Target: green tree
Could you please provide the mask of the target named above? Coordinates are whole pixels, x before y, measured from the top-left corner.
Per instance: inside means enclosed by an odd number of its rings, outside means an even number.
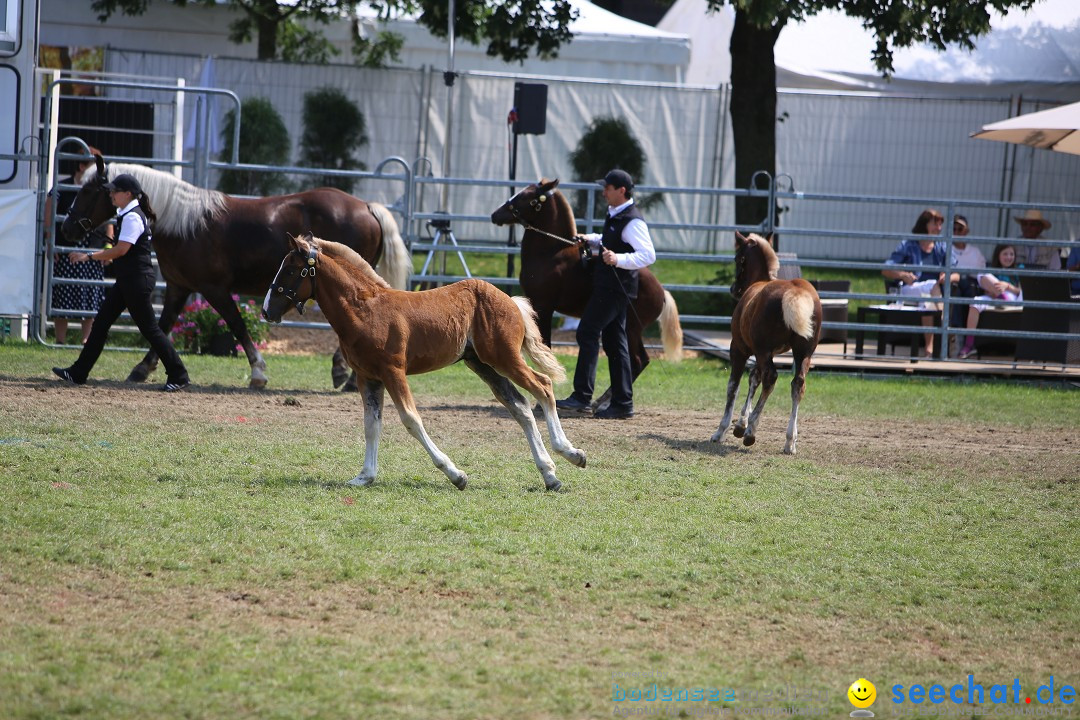
[[[886,77],[893,72],[893,50],[926,42],[943,51],[950,42],[971,50],[974,46],[974,39],[990,30],[990,10],[1029,9],[1037,0],[708,0],[710,11],[730,4],[736,12],[731,42],[731,115],[735,157],[735,182],[738,187],[748,187],[754,171],[765,170],[775,177],[776,79],[774,47],[780,33],[789,22],[800,22],[824,9],[838,10],[861,20],[864,27],[877,38],[872,58],[878,70]],[[736,203],[736,223],[755,224],[763,220],[767,212],[767,200],[758,198],[737,198]]]
[[[604,177],[608,171],[614,168],[626,170],[637,183],[643,182],[646,174],[647,159],[641,145],[633,134],[628,122],[623,118],[607,116],[595,118],[590,124],[569,157],[576,181],[591,182]],[[585,217],[589,191],[575,191],[574,209],[576,217]],[[659,193],[646,196],[635,193],[635,202],[640,208],[647,209],[663,199]],[[594,205],[594,218],[604,218],[607,208],[602,199]]]
[[[300,143],[299,166],[341,170],[366,170],[366,165],[354,157],[354,152],[366,146],[369,141],[366,131],[366,119],[358,107],[338,88],[324,87],[305,94],[303,110],[304,129]],[[331,186],[352,193],[356,178],[336,176],[305,176],[304,184],[310,187],[321,186]]]
[[[228,4],[241,12],[241,17],[230,25],[230,40],[237,44],[257,40],[259,60],[279,59],[324,62],[335,52],[318,30],[310,28],[310,24],[323,25],[333,22],[351,22],[353,30],[353,52],[357,63],[380,67],[389,59],[396,59],[403,39],[394,33],[382,32],[371,38],[360,38],[355,10],[366,3],[386,17],[403,12],[418,12],[418,21],[438,37],[447,36],[449,3],[445,0],[298,0],[286,2],[275,0],[228,0]],[[577,15],[569,0],[455,0],[455,37],[483,46],[486,42],[488,55],[510,61],[523,61],[535,50],[541,58],[555,57],[560,46],[573,40],[568,25]],[[91,6],[103,23],[115,12],[131,15],[143,14],[149,6],[150,0],[93,0]],[[193,3],[214,6],[219,0],[162,0],[181,6]]]
[[[249,98],[242,101],[241,108],[242,119],[239,138],[239,161],[246,164],[287,165],[289,160],[290,138],[283,120],[267,98]],[[289,185],[283,174],[235,170],[226,170],[221,173],[218,189],[229,194],[264,196],[277,194],[289,190]],[[233,135],[236,119],[234,110],[230,110],[224,117],[222,134],[225,145],[221,158],[226,161],[232,154]]]

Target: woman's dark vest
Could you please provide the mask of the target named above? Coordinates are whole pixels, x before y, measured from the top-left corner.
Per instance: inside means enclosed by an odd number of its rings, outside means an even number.
[[[149,222],[140,205],[136,205],[130,212],[118,216],[116,226],[116,237],[120,237],[123,222],[128,215],[138,214],[142,219],[145,227],[144,231],[128,251],[112,263],[116,278],[120,278],[154,272],[151,260],[151,253],[152,233]]]
[[[619,292],[625,291],[628,298],[633,299],[638,298],[639,274],[638,270],[620,269],[600,261],[594,263],[594,288],[602,288]],[[632,253],[636,250],[629,244],[622,240],[622,233],[632,219],[643,219],[635,204],[631,204],[617,214],[606,219],[601,239],[603,246],[615,253]],[[622,290],[618,290],[621,284]]]

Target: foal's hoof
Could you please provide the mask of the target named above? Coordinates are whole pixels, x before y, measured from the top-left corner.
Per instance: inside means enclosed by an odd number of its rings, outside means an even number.
[[[341,386],[341,392],[359,392],[358,384],[355,378],[351,378]]]
[[[261,390],[265,389],[268,383],[267,379],[263,378],[257,378],[253,377],[249,382],[249,389]]]
[[[711,436],[710,441],[713,442],[720,442],[724,439],[725,431],[722,430],[718,430]]]
[[[733,428],[733,433],[734,437],[738,438],[742,438],[744,435],[746,430],[745,426],[735,425]]]
[[[468,478],[466,474],[462,473],[459,478],[450,480],[459,490],[465,490],[468,482]]]
[[[577,467],[582,468],[586,467],[587,460],[585,452],[582,450],[578,450],[572,457],[568,458],[571,463]]]
[[[374,481],[374,477],[370,477],[362,475],[358,475],[349,481],[347,485],[356,486],[360,486],[365,487],[371,485]]]
[[[127,382],[136,383],[146,382],[150,372],[141,366],[136,366],[129,374],[126,380]]]
[[[756,437],[751,435],[745,435],[743,438],[743,444],[748,447],[753,445],[756,441]]]
[[[335,369],[332,372],[332,381],[334,389],[340,388],[349,378],[349,371],[339,371]]]
[[[561,490],[562,486],[561,482],[556,479],[553,482],[549,483],[546,482],[546,489],[549,491],[556,492]]]

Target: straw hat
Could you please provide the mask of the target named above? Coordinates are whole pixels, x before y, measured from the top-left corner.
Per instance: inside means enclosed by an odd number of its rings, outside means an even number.
[[[1021,224],[1028,221],[1041,223],[1044,230],[1049,229],[1052,227],[1051,223],[1044,218],[1040,210],[1034,209],[1029,209],[1021,216],[1012,218],[1019,224]]]

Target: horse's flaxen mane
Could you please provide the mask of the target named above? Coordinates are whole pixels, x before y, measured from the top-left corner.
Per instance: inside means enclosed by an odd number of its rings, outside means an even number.
[[[107,167],[109,177],[113,178],[121,174],[130,174],[138,180],[158,218],[153,228],[160,233],[182,237],[188,237],[205,231],[208,219],[224,209],[227,196],[221,192],[199,188],[172,175],[143,165],[122,163],[110,163]],[[83,175],[83,184],[94,179],[98,169],[92,165]]]
[[[751,233],[746,238],[756,240],[756,246],[761,250],[762,256],[768,270],[768,274],[769,278],[774,280],[777,278],[779,267],[779,260],[775,251],[768,240],[755,233]]]
[[[316,244],[320,252],[334,259],[356,268],[368,279],[376,284],[389,289],[391,285],[374,271],[371,265],[352,249],[342,244],[313,237],[312,239]]]

